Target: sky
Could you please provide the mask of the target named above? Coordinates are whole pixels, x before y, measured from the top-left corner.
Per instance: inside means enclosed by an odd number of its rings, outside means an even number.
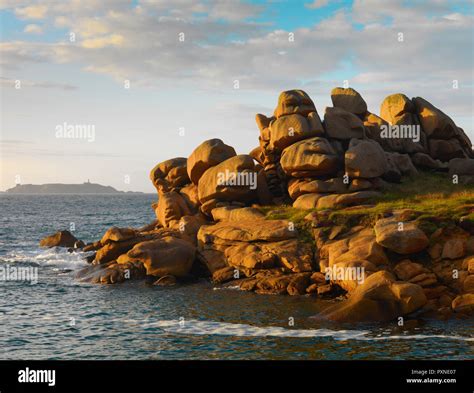
[[[371,112],[379,115],[381,102],[388,94],[403,93],[410,97],[423,97],[449,115],[474,141],[474,33],[474,0],[457,1],[437,0],[426,1],[358,0],[248,1],[226,0],[191,1],[183,0],[0,0],[0,126],[0,191],[17,184],[80,183],[88,180],[126,191],[155,192],[148,177],[150,171],[157,163],[173,157],[188,157],[194,148],[206,139],[218,138],[235,147],[238,154],[246,154],[258,145],[259,132],[255,122],[255,113],[271,115],[282,90],[304,89],[313,100],[322,118],[325,107],[331,106],[330,91],[346,82],[364,97]],[[63,131],[76,126],[87,126],[90,133],[71,138]]]

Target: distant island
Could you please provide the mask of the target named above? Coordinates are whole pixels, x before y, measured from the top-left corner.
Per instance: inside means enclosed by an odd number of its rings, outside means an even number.
[[[142,194],[142,192],[125,191],[119,191],[110,186],[105,186],[87,181],[82,184],[67,184],[55,183],[38,185],[30,184],[26,184],[22,185],[18,184],[16,186],[6,190],[5,193],[14,194],[126,194]]]

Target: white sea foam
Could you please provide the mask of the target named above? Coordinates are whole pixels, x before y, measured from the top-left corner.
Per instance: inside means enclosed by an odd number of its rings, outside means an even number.
[[[392,340],[421,340],[437,338],[448,340],[474,342],[474,337],[454,335],[432,334],[422,334],[392,335],[387,331],[374,335],[373,331],[351,329],[339,330],[322,328],[318,329],[299,329],[274,326],[257,326],[245,324],[198,320],[191,319],[173,320],[154,320],[149,317],[142,319],[114,318],[99,316],[94,316],[90,318],[79,320],[82,326],[103,324],[105,322],[109,324],[120,324],[131,325],[137,328],[148,329],[156,328],[168,333],[191,336],[196,335],[205,335],[245,337],[325,338],[331,338],[338,341],[357,340],[369,341]],[[63,313],[44,315],[39,319],[51,321],[59,321],[70,320]]]
[[[261,327],[245,324],[239,324],[220,322],[192,320],[161,320],[163,321],[149,322],[141,324],[143,328],[149,328],[154,327],[159,328],[167,332],[188,335],[219,335],[245,337],[300,337],[304,338],[321,337],[330,337],[336,340],[364,340],[369,341],[376,340],[409,339],[417,340],[422,339],[442,338],[451,340],[474,341],[474,337],[439,335],[400,335],[370,336],[371,331],[365,330],[343,330],[321,329],[295,329],[269,326],[265,327]]]
[[[13,250],[4,255],[0,255],[0,263],[34,263],[43,266],[55,266],[62,269],[67,268],[72,269],[79,268],[85,265],[84,257],[84,253],[70,253],[64,248],[52,248],[48,249],[17,250]]]
[[[240,286],[236,285],[233,286],[229,285],[230,286],[220,287],[213,287],[214,292],[215,291],[222,290],[240,290]]]

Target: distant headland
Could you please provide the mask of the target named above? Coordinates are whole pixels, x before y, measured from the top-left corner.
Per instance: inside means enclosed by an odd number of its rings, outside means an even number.
[[[141,192],[127,191],[119,191],[110,186],[105,186],[87,181],[82,184],[68,184],[54,183],[38,185],[30,184],[17,184],[16,186],[6,190],[5,193],[14,194],[142,194]]]

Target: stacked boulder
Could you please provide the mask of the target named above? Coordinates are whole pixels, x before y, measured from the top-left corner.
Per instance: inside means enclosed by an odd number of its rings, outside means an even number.
[[[232,205],[241,207],[265,199],[265,178],[258,177],[258,168],[253,158],[249,155],[236,155],[234,148],[225,144],[219,139],[212,139],[203,142],[194,150],[188,158],[177,158],[160,163],[150,172],[150,177],[158,192],[158,201],[154,206],[158,221],[164,228],[175,227],[183,217],[194,217],[201,220],[211,216],[212,209],[223,206]]]
[[[313,102],[307,94],[301,90],[286,91],[281,93],[278,100],[278,104],[272,117],[267,117],[261,114],[256,114],[256,120],[260,133],[259,139],[260,149],[254,152],[254,156],[260,159],[268,185],[268,187],[276,203],[285,201],[286,191],[285,171],[280,162],[280,160],[285,149],[295,143],[313,137],[318,137],[324,135],[324,130],[320,119]]]
[[[473,153],[470,140],[460,128],[445,114],[421,98],[410,99],[402,94],[395,94],[386,98],[381,106],[381,117],[369,112],[365,101],[355,89],[337,87],[330,92],[333,106],[326,108],[322,124],[314,104],[305,92],[300,90],[286,91],[281,94],[273,118],[258,114],[257,121],[260,131],[260,150],[253,153],[263,165],[270,190],[274,196],[280,197],[288,192],[295,208],[325,208],[366,203],[390,182],[399,182],[403,176],[415,176],[418,172],[417,168],[447,170],[459,176],[464,183],[473,181],[469,169]],[[447,162],[454,159],[466,161],[451,165]],[[398,127],[394,133],[390,128],[394,126]]]
[[[332,93],[334,107],[326,108],[323,124],[320,119],[314,104],[306,93],[300,90],[286,91],[281,94],[273,117],[268,118],[261,114],[257,114],[257,123],[260,129],[260,146],[263,158],[262,162],[270,189],[274,196],[279,197],[287,193],[293,202],[293,207],[302,208],[348,206],[369,201],[383,185],[380,177],[388,172],[389,164],[383,149],[378,143],[367,138],[363,119],[367,112],[367,105],[360,95],[353,89],[335,88]],[[367,160],[367,153],[371,159]]]

